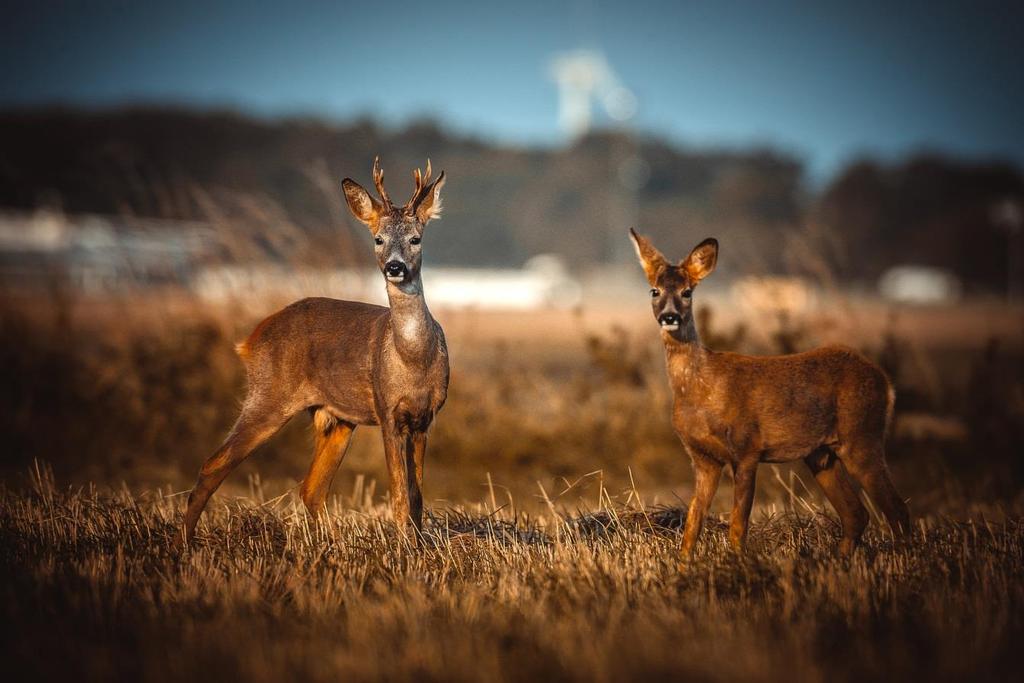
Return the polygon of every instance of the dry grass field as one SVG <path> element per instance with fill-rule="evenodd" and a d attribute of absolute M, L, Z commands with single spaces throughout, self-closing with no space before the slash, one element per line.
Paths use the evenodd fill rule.
<path fill-rule="evenodd" d="M 8 300 L 0 310 L 0 355 L 6 375 L 0 417 L 6 442 L 0 505 L 0 604 L 4 668 L 31 680 L 78 679 L 425 680 L 858 680 L 871 679 L 1006 680 L 1020 675 L 1017 649 L 1024 631 L 1021 434 L 1024 423 L 1019 312 L 996 308 L 888 311 L 862 302 L 812 318 L 748 327 L 710 296 L 700 327 L 709 346 L 764 353 L 844 339 L 877 358 L 896 379 L 900 398 L 889 458 L 898 488 L 909 499 L 916 526 L 911 540 L 894 546 L 876 520 L 852 562 L 836 559 L 837 521 L 803 467 L 761 466 L 748 554 L 730 554 L 722 520 L 732 498 L 728 480 L 719 493 L 694 563 L 678 571 L 675 556 L 693 475 L 668 422 L 670 401 L 657 334 L 646 310 L 606 308 L 522 314 L 439 311 L 453 354 L 450 399 L 432 429 L 424 482 L 429 518 L 421 548 L 398 538 L 388 519 L 378 430 L 361 429 L 335 483 L 327 522 L 310 522 L 293 491 L 312 453 L 307 417 L 299 417 L 234 473 L 206 511 L 194 549 L 182 558 L 170 553 L 170 540 L 195 473 L 235 418 L 244 380 L 231 347 L 256 320 L 252 314 L 204 307 L 178 294 L 91 301 L 57 294 L 45 302 Z"/>
<path fill-rule="evenodd" d="M 864 547 L 850 562 L 835 559 L 836 523 L 827 512 L 800 500 L 800 512 L 757 513 L 748 554 L 740 558 L 728 552 L 724 524 L 711 524 L 693 563 L 678 571 L 674 551 L 685 510 L 630 503 L 565 514 L 556 507 L 535 517 L 485 505 L 433 508 L 421 548 L 411 548 L 385 520 L 384 506 L 360 495 L 335 501 L 328 520 L 314 524 L 289 497 L 265 500 L 255 485 L 251 496 L 214 506 L 194 549 L 182 558 L 168 550 L 182 507 L 181 496 L 57 487 L 43 470 L 24 492 L 0 492 L 0 571 L 5 635 L 0 646 L 5 668 L 28 680 L 448 680 L 522 681 L 722 680 L 858 681 L 867 680 L 1010 680 L 1020 674 L 1018 647 L 1024 632 L 1024 529 L 1019 520 L 958 522 L 935 516 L 921 518 L 910 542 L 895 545 L 873 528 Z"/>
<path fill-rule="evenodd" d="M 763 3 L 429 3 L 204 3 L 110 2 L 5 2 L 0 55 L 11 63 L 0 86 L 0 681 L 190 683 L 656 681 L 827 683 L 1024 681 L 1024 140 L 1021 133 L 1024 3 L 827 3 L 795 10 Z M 704 347 L 754 356 L 787 355 L 837 343 L 854 349 L 886 372 L 897 399 L 858 355 L 840 352 L 761 363 L 682 352 L 671 360 L 680 425 L 703 450 L 759 448 L 761 458 L 810 457 L 786 464 L 758 463 L 745 550 L 732 550 L 729 513 L 750 507 L 750 458 L 728 465 L 708 506 L 711 472 L 699 458 L 700 485 L 675 429 L 663 338 L 651 309 L 672 300 L 663 329 L 689 336 L 690 310 Z M 348 427 L 373 413 L 385 423 L 393 462 L 422 483 L 422 529 L 408 530 L 403 507 L 420 520 L 415 486 L 399 501 L 402 472 L 387 471 L 380 427 Z M 269 321 L 282 307 L 312 296 L 387 304 L 397 307 L 387 329 L 365 308 L 308 303 Z M 857 526 L 860 494 L 871 522 L 852 549 L 810 466 Z M 435 414 L 446 363 L 421 301 L 445 331 L 451 385 L 421 448 L 426 415 Z M 911 527 L 894 536 L 870 498 L 845 484 L 878 493 L 889 517 Z M 297 408 L 304 408 L 239 464 L 237 458 Z M 695 488 L 704 528 L 692 549 Z M 887 472 L 877 466 L 884 413 Z M 333 376 L 327 364 L 359 364 Z M 655 260 L 637 232 L 665 255 Z"/>

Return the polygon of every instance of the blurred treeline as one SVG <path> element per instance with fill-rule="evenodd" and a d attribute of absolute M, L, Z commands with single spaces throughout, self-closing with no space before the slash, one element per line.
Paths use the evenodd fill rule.
<path fill-rule="evenodd" d="M 361 252 L 345 248 L 340 236 L 360 236 L 362 228 L 350 222 L 334 186 L 346 175 L 368 185 L 373 155 L 382 156 L 390 193 L 403 201 L 412 188 L 411 170 L 429 158 L 449 172 L 444 223 L 431 231 L 431 263 L 517 266 L 536 253 L 559 253 L 574 270 L 627 258 L 623 229 L 630 223 L 653 235 L 668 253 L 681 254 L 704 236 L 714 234 L 729 245 L 722 265 L 750 272 L 795 272 L 814 267 L 849 281 L 871 281 L 892 264 L 913 263 L 946 268 L 963 279 L 968 290 L 999 293 L 1007 287 L 1013 216 L 1005 207 L 1024 205 L 1024 180 L 1020 170 L 1004 162 L 969 162 L 929 154 L 887 165 L 868 161 L 854 162 L 818 191 L 810 191 L 800 160 L 773 149 L 688 149 L 654 137 L 611 131 L 594 133 L 565 148 L 508 148 L 448 132 L 434 122 L 422 121 L 394 131 L 364 120 L 338 125 L 315 119 L 258 120 L 233 113 L 139 108 L 109 111 L 21 110 L 0 113 L 0 206 L 210 221 L 224 227 L 234 213 L 243 220 L 256 201 L 262 212 L 301 230 L 315 248 L 309 252 L 340 265 L 358 261 Z M 286 248 L 278 243 L 266 245 L 269 256 L 295 257 L 274 252 Z"/>

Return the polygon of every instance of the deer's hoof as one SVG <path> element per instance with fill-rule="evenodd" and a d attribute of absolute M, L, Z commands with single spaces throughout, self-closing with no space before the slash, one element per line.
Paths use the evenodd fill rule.
<path fill-rule="evenodd" d="M 179 556 L 185 553 L 188 548 L 189 542 L 185 534 L 185 530 L 179 529 L 174 535 L 171 542 L 171 553 Z"/>
<path fill-rule="evenodd" d="M 842 538 L 839 544 L 838 553 L 840 558 L 846 560 L 850 559 L 853 555 L 857 547 L 857 543 L 853 539 L 847 538 Z"/>
<path fill-rule="evenodd" d="M 692 551 L 683 550 L 680 554 L 677 560 L 676 567 L 677 571 L 684 572 L 688 570 L 692 564 L 693 559 L 693 555 Z"/>

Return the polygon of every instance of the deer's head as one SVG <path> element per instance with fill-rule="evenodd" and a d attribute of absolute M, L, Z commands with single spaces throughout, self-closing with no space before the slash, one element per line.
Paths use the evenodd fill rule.
<path fill-rule="evenodd" d="M 342 184 L 348 206 L 355 217 L 368 226 L 374 238 L 376 258 L 381 271 L 388 281 L 397 285 L 413 282 L 419 274 L 421 263 L 421 242 L 424 229 L 429 220 L 440 217 L 441 209 L 440 192 L 445 182 L 445 175 L 443 171 L 435 180 L 431 180 L 432 170 L 428 159 L 425 174 L 418 169 L 413 171 L 414 193 L 407 203 L 399 208 L 393 205 L 384 187 L 382 171 L 377 157 L 373 167 L 373 179 L 379 198 L 374 197 L 355 181 L 345 177 Z"/>
<path fill-rule="evenodd" d="M 630 234 L 640 262 L 651 286 L 652 307 L 654 315 L 663 331 L 672 333 L 689 325 L 692 320 L 692 293 L 697 284 L 713 271 L 717 262 L 718 242 L 712 238 L 705 239 L 693 249 L 687 257 L 677 264 L 670 263 L 653 245 L 648 239 L 638 234 L 631 227 Z"/>

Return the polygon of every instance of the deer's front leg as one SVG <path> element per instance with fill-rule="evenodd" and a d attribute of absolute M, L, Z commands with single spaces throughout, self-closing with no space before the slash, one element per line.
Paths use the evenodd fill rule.
<path fill-rule="evenodd" d="M 382 429 L 382 434 L 389 479 L 389 492 L 394 520 L 399 529 L 404 531 L 409 521 L 409 504 L 406 467 L 406 457 L 408 441 L 405 435 L 400 434 L 394 424 L 383 424 Z"/>
<path fill-rule="evenodd" d="M 693 455 L 692 459 L 695 472 L 695 491 L 688 510 L 687 515 L 681 552 L 681 560 L 685 562 L 692 557 L 694 547 L 701 531 L 705 517 L 718 486 L 722 468 L 720 464 L 703 455 Z"/>
<path fill-rule="evenodd" d="M 751 512 L 755 488 L 758 459 L 754 457 L 740 462 L 735 468 L 734 485 L 734 501 L 730 521 L 730 543 L 734 551 L 740 552 L 743 550 L 747 534 L 749 518 Z"/>
<path fill-rule="evenodd" d="M 417 531 L 422 530 L 422 513 L 423 509 L 422 492 L 423 466 L 427 440 L 427 433 L 423 432 L 414 432 L 410 435 L 406 466 L 407 474 L 407 484 L 409 504 L 409 516 Z"/>

